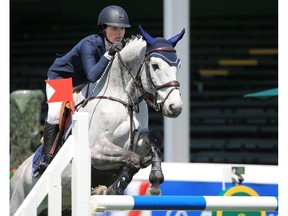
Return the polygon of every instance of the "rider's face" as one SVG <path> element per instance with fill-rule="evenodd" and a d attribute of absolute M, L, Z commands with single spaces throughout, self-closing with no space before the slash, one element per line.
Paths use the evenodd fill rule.
<path fill-rule="evenodd" d="M 105 29 L 107 39 L 109 39 L 107 40 L 113 43 L 118 42 L 120 42 L 121 41 L 125 34 L 125 28 L 123 27 L 119 27 L 107 26 Z"/>

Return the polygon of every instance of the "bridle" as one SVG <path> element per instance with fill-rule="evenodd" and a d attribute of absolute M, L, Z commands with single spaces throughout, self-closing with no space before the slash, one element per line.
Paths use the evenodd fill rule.
<path fill-rule="evenodd" d="M 144 90 L 144 88 L 140 80 L 139 75 L 144 65 L 146 72 L 146 77 L 153 90 L 154 100 L 152 101 L 149 99 L 144 97 L 144 98 L 148 105 L 155 109 L 156 111 L 160 111 L 161 109 L 161 104 L 164 104 L 167 99 L 171 93 L 175 90 L 180 88 L 180 83 L 176 80 L 171 81 L 163 84 L 161 85 L 156 85 L 152 78 L 151 74 L 150 63 L 151 54 L 157 52 L 175 52 L 177 51 L 173 48 L 169 47 L 159 47 L 161 48 L 156 48 L 148 51 L 145 55 L 145 58 L 138 71 L 135 77 L 133 75 L 130 68 L 123 60 L 119 52 L 118 54 L 118 58 L 124 67 L 125 67 L 132 78 L 134 83 L 135 88 L 139 89 L 139 90 L 142 94 L 141 98 L 142 97 L 147 94 L 149 93 Z M 164 99 L 163 101 L 157 100 L 158 91 L 164 88 L 168 88 L 173 86 Z"/>
<path fill-rule="evenodd" d="M 161 85 L 156 85 L 153 81 L 151 74 L 150 66 L 149 64 L 151 56 L 152 53 L 159 52 L 175 52 L 177 51 L 173 48 L 169 47 L 159 47 L 161 48 L 156 48 L 151 50 L 146 53 L 146 56 L 144 62 L 145 67 L 146 71 L 146 76 L 149 83 L 152 87 L 154 91 L 155 96 L 157 99 L 158 92 L 157 94 L 158 90 L 165 88 L 173 87 L 168 93 L 162 102 L 161 100 L 160 103 L 163 105 L 171 93 L 175 90 L 180 88 L 180 83 L 176 80 L 171 81 L 163 84 Z M 158 109 L 159 109 L 159 101 L 156 101 Z"/>

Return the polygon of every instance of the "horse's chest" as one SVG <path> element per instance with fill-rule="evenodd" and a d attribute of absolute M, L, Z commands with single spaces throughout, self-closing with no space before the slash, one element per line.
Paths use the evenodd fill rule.
<path fill-rule="evenodd" d="M 133 111 L 131 114 L 128 110 L 123 104 L 108 100 L 103 100 L 101 104 L 97 108 L 91 117 L 92 119 L 90 126 L 90 131 L 92 131 L 90 139 L 91 139 L 93 143 L 100 143 L 106 140 L 119 146 L 125 148 L 129 146 L 131 134 L 136 128 L 140 132 L 143 130 L 147 130 L 148 126 L 148 116 L 147 105 L 141 102 L 139 105 L 139 112 Z"/>
<path fill-rule="evenodd" d="M 136 130 L 142 130 L 144 123 L 141 119 L 142 118 L 138 118 L 137 115 L 132 115 L 132 118 L 129 116 L 124 117 L 115 121 L 113 126 L 113 130 L 110 131 L 112 136 L 111 136 L 113 141 L 116 142 L 124 143 L 128 142 L 132 131 Z"/>
<path fill-rule="evenodd" d="M 104 123 L 103 125 L 105 129 L 106 138 L 108 138 L 111 142 L 116 143 L 118 143 L 124 146 L 128 143 L 131 135 L 132 134 L 130 133 L 136 129 L 139 131 L 143 131 L 142 130 L 147 128 L 147 122 L 145 117 L 143 117 L 141 113 L 135 113 L 137 112 L 130 113 L 126 111 L 127 112 L 107 112 L 102 114 L 106 116 L 107 122 L 102 122 Z"/>

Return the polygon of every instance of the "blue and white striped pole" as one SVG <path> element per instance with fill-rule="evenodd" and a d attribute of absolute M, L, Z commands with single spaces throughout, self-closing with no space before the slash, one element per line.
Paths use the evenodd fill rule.
<path fill-rule="evenodd" d="M 278 197 L 268 196 L 132 196 L 124 195 L 120 196 L 114 195 L 95 195 L 91 197 L 91 213 L 98 212 L 102 212 L 106 210 L 208 210 L 237 211 L 278 211 Z"/>

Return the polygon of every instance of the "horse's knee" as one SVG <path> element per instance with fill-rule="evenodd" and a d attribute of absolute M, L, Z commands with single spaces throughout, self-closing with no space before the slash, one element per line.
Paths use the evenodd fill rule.
<path fill-rule="evenodd" d="M 142 131 L 138 137 L 138 140 L 134 140 L 138 142 L 138 146 L 139 148 L 139 143 L 142 139 L 142 143 L 140 144 L 142 148 L 146 148 L 146 150 L 150 149 L 152 145 L 153 146 L 156 147 L 160 149 L 162 147 L 163 143 L 163 136 L 161 132 L 159 131 Z M 137 144 L 135 145 L 134 143 L 134 146 L 137 146 Z"/>
<path fill-rule="evenodd" d="M 123 157 L 124 162 L 126 166 L 131 167 L 135 169 L 139 169 L 141 168 L 140 163 L 140 159 L 139 155 L 131 151 L 128 151 Z"/>
<path fill-rule="evenodd" d="M 161 132 L 159 131 L 150 131 L 146 130 L 144 131 L 135 133 L 134 142 L 132 150 L 143 157 L 147 156 L 151 149 L 153 147 L 157 149 L 159 152 L 163 144 L 163 136 Z"/>
<path fill-rule="evenodd" d="M 145 155 L 146 154 L 150 151 L 151 147 L 149 140 L 149 131 L 147 130 L 143 130 L 145 131 L 137 132 L 134 135 L 134 141 L 132 151 L 137 153 L 141 155 Z"/>

